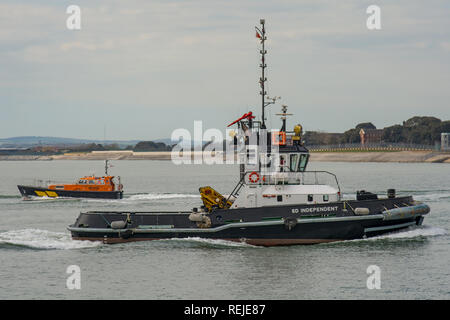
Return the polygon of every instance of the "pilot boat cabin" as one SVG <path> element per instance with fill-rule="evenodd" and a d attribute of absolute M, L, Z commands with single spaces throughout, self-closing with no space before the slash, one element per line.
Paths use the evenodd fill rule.
<path fill-rule="evenodd" d="M 40 183 L 37 185 L 32 186 L 26 185 L 18 185 L 18 188 L 24 199 L 31 197 L 49 197 L 53 198 L 60 197 L 89 198 L 121 199 L 123 196 L 123 187 L 120 181 L 120 176 L 116 184 L 113 176 L 108 175 L 108 159 L 105 162 L 105 175 L 100 177 L 93 175 L 83 177 L 74 183 L 52 183 L 44 184 Z"/>
<path fill-rule="evenodd" d="M 85 176 L 87 177 L 80 178 L 79 181 L 73 184 L 55 184 L 47 186 L 51 190 L 55 190 L 78 191 L 101 191 L 105 192 L 110 191 L 116 191 L 116 186 L 113 180 L 114 176 L 105 176 L 101 177 L 91 176 Z"/>

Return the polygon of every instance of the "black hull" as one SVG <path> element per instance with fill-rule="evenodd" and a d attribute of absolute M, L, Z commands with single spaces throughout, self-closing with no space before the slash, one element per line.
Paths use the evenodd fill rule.
<path fill-rule="evenodd" d="M 99 192 L 101 191 L 77 191 L 55 190 L 51 190 L 47 188 L 44 188 L 29 186 L 18 185 L 18 189 L 23 197 L 65 197 L 80 198 L 115 199 L 122 199 L 123 195 L 123 191 Z"/>
<path fill-rule="evenodd" d="M 348 240 L 360 239 L 374 236 L 403 229 L 411 226 L 420 224 L 419 220 L 411 219 L 405 219 L 405 220 L 393 222 L 386 224 L 378 223 L 375 221 L 367 221 L 363 222 L 359 221 L 324 222 L 311 223 L 303 225 L 298 224 L 297 226 L 288 231 L 283 224 L 270 226 L 258 226 L 248 227 L 238 226 L 234 227 L 230 230 L 209 233 L 195 232 L 148 232 L 142 233 L 134 231 L 123 230 L 114 232 L 108 232 L 102 231 L 94 232 L 72 231 L 72 237 L 76 240 L 81 240 L 102 241 L 105 243 L 119 243 L 135 241 L 162 240 L 167 239 L 196 237 L 194 238 L 217 239 L 247 243 L 254 245 L 269 246 L 303 244 L 312 244 Z M 369 231 L 376 228 L 379 231 L 373 232 Z"/>
<path fill-rule="evenodd" d="M 309 244 L 358 239 L 374 236 L 421 224 L 423 220 L 423 215 L 428 213 L 429 207 L 423 204 L 414 203 L 410 197 L 402 198 L 330 203 L 325 205 L 305 205 L 234 209 L 230 210 L 218 210 L 208 215 L 211 221 L 211 225 L 207 227 L 199 227 L 197 223 L 189 220 L 189 212 L 144 213 L 140 212 L 131 213 L 111 212 L 93 212 L 81 213 L 74 225 L 67 228 L 71 231 L 73 239 L 82 240 L 95 240 L 109 243 L 194 237 L 244 242 L 255 245 L 270 246 L 278 245 Z M 370 208 L 371 214 L 365 215 L 355 215 L 352 210 L 348 211 L 348 206 Z M 123 226 L 117 227 L 117 223 Z"/>

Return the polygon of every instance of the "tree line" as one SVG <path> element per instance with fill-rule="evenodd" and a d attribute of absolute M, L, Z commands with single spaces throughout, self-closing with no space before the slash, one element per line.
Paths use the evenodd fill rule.
<path fill-rule="evenodd" d="M 435 117 L 425 116 L 415 116 L 405 121 L 401 124 L 398 124 L 381 129 L 382 131 L 382 141 L 386 143 L 401 143 L 412 144 L 433 145 L 440 142 L 441 138 L 441 133 L 446 132 L 450 132 L 450 120 L 443 121 Z M 376 126 L 369 122 L 359 124 L 354 128 L 348 130 L 343 133 L 332 133 L 309 131 L 304 134 L 304 140 L 307 145 L 327 145 L 361 143 L 360 132 L 361 129 L 376 129 Z"/>

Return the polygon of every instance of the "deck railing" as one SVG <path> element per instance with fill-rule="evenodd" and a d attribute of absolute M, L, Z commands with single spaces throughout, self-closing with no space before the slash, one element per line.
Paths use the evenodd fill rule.
<path fill-rule="evenodd" d="M 340 186 L 336 175 L 327 171 L 313 171 L 293 172 L 289 171 L 279 172 L 265 172 L 247 171 L 241 175 L 242 177 L 228 197 L 227 202 L 232 197 L 237 197 L 238 194 L 243 185 L 328 185 L 337 187 L 339 194 L 341 194 Z"/>

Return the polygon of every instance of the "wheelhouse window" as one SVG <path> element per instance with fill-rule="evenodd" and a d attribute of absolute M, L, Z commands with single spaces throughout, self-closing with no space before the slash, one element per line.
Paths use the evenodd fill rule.
<path fill-rule="evenodd" d="M 330 195 L 327 194 L 323 195 L 323 200 L 324 202 L 328 202 L 329 200 L 329 196 Z"/>
<path fill-rule="evenodd" d="M 299 159 L 299 155 L 297 154 L 291 154 L 290 157 L 290 171 L 293 172 L 297 172 L 298 170 Z"/>
<path fill-rule="evenodd" d="M 291 154 L 290 157 L 290 171 L 293 172 L 301 172 L 305 171 L 308 162 L 309 156 L 309 154 Z"/>
<path fill-rule="evenodd" d="M 309 156 L 309 154 L 301 154 L 300 157 L 299 166 L 299 170 L 297 170 L 301 172 L 305 171 L 308 162 Z"/>

